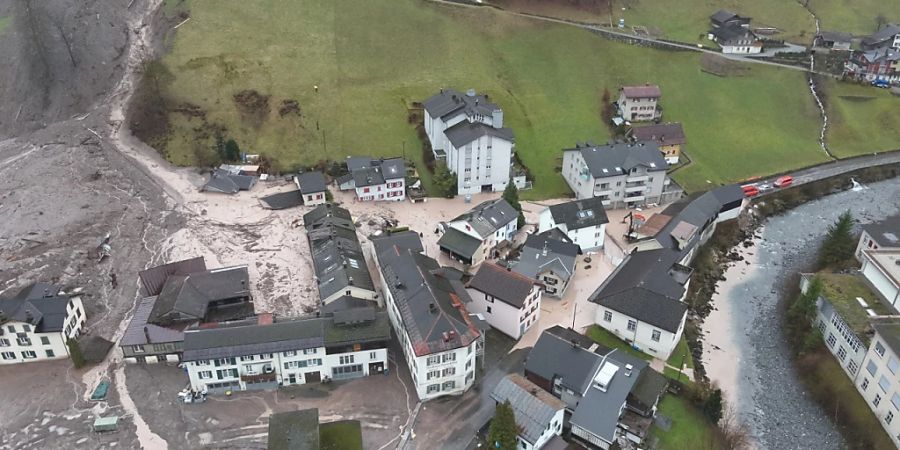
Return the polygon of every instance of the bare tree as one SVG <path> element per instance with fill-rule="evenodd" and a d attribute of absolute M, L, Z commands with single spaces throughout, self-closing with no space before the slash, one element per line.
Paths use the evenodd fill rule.
<path fill-rule="evenodd" d="M 63 14 L 62 18 L 51 18 L 50 20 L 53 25 L 56 29 L 65 46 L 73 68 L 77 67 L 78 65 L 73 53 L 72 45 L 64 29 L 64 25 L 67 14 Z"/>
<path fill-rule="evenodd" d="M 733 407 L 726 404 L 724 409 L 724 413 L 719 425 L 726 448 L 733 450 L 745 450 L 751 448 L 751 442 L 749 430 L 745 423 L 741 421 Z"/>
<path fill-rule="evenodd" d="M 877 15 L 875 19 L 876 23 L 876 31 L 881 29 L 882 28 L 887 24 L 888 20 L 886 16 L 881 13 Z"/>

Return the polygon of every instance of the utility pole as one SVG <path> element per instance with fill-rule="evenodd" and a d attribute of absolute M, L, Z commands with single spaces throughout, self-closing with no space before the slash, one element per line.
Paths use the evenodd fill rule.
<path fill-rule="evenodd" d="M 577 314 L 577 300 L 573 301 L 574 308 L 573 309 L 573 316 L 572 329 L 577 331 L 575 327 Z"/>

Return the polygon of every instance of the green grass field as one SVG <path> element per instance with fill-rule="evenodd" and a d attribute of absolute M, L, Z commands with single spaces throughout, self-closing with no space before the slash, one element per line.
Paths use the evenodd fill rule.
<path fill-rule="evenodd" d="M 697 54 L 653 50 L 610 42 L 573 27 L 536 22 L 483 8 L 475 9 L 435 5 L 412 0 L 337 0 L 328 2 L 279 0 L 202 2 L 188 1 L 192 19 L 179 28 L 163 61 L 175 76 L 169 88 L 173 98 L 202 107 L 209 122 L 224 125 L 244 150 L 275 155 L 283 168 L 354 154 L 399 155 L 404 147 L 408 158 L 421 161 L 420 145 L 413 126 L 408 123 L 408 107 L 444 86 L 483 91 L 504 108 L 507 125 L 516 132 L 517 150 L 535 178 L 535 189 L 522 194 L 527 199 L 557 197 L 570 192 L 557 171 L 562 149 L 580 141 L 606 142 L 610 133 L 600 122 L 600 98 L 605 88 L 614 93 L 620 85 L 649 82 L 661 85 L 666 120 L 682 121 L 689 140 L 685 150 L 695 163 L 675 173 L 676 180 L 690 190 L 824 161 L 816 142 L 819 118 L 801 72 L 754 65 L 745 76 L 723 78 L 701 72 Z M 174 131 L 165 152 L 176 164 L 191 165 L 199 120 L 173 112 Z M 260 123 L 243 119 L 231 96 L 246 88 L 270 95 L 270 112 Z M 285 99 L 298 100 L 303 117 L 279 117 L 278 106 Z"/>
<path fill-rule="evenodd" d="M 839 157 L 844 157 L 896 149 L 900 148 L 900 97 L 894 96 L 887 90 L 827 80 L 824 85 L 829 115 L 829 127 L 827 138 L 831 152 Z"/>
<path fill-rule="evenodd" d="M 622 350 L 632 355 L 645 360 L 651 360 L 652 356 L 634 349 L 626 342 L 620 339 L 608 331 L 596 325 L 592 325 L 587 329 L 586 334 L 589 338 L 602 345 L 609 348 Z"/>
<path fill-rule="evenodd" d="M 363 444 L 361 434 L 361 425 L 359 421 L 353 420 L 338 421 L 320 424 L 319 432 L 320 434 L 320 449 L 325 450 L 363 450 Z"/>
<path fill-rule="evenodd" d="M 666 450 L 677 450 L 693 448 L 719 448 L 718 441 L 713 425 L 684 398 L 671 395 L 667 395 L 659 402 L 658 413 L 670 418 L 673 424 L 667 432 L 655 425 L 651 428 L 650 434 L 659 440 L 658 448 Z"/>
<path fill-rule="evenodd" d="M 8 27 L 11 22 L 12 18 L 12 16 L 4 16 L 0 17 L 0 33 L 1 33 Z"/>
<path fill-rule="evenodd" d="M 876 18 L 880 15 L 884 15 L 889 21 L 900 22 L 900 0 L 809 0 L 809 6 L 819 18 L 822 29 L 848 32 L 858 35 L 870 34 L 876 30 L 877 24 Z"/>
<path fill-rule="evenodd" d="M 683 363 L 688 368 L 694 368 L 694 362 L 686 339 L 683 334 L 678 344 L 667 361 L 667 364 L 673 367 L 679 367 Z"/>

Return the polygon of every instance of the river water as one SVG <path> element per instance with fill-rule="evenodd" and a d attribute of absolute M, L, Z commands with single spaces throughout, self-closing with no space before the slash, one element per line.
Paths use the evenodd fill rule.
<path fill-rule="evenodd" d="M 705 337 L 703 360 L 710 379 L 719 384 L 740 419 L 749 426 L 756 447 L 762 449 L 836 449 L 845 447 L 842 437 L 819 406 L 807 395 L 794 374 L 790 352 L 781 332 L 778 306 L 780 295 L 792 274 L 804 269 L 814 262 L 821 237 L 842 212 L 849 209 L 861 224 L 877 221 L 900 212 L 900 178 L 869 185 L 860 190 L 849 190 L 807 203 L 780 216 L 770 218 L 758 232 L 752 246 L 746 249 L 741 244 L 736 249 L 746 260 L 731 263 L 713 298 L 714 309 L 703 325 Z"/>

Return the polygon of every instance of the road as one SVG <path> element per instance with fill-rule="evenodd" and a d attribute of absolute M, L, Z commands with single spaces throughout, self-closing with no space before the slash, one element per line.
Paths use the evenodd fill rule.
<path fill-rule="evenodd" d="M 847 159 L 837 160 L 798 170 L 788 174 L 794 178 L 792 186 L 796 186 L 821 180 L 868 167 L 874 167 L 883 165 L 900 163 L 900 151 L 885 153 L 880 153 Z M 754 184 L 771 184 L 778 178 L 778 174 L 762 179 L 754 180 Z M 771 190 L 766 192 L 760 193 L 761 197 L 778 191 L 776 190 Z"/>

